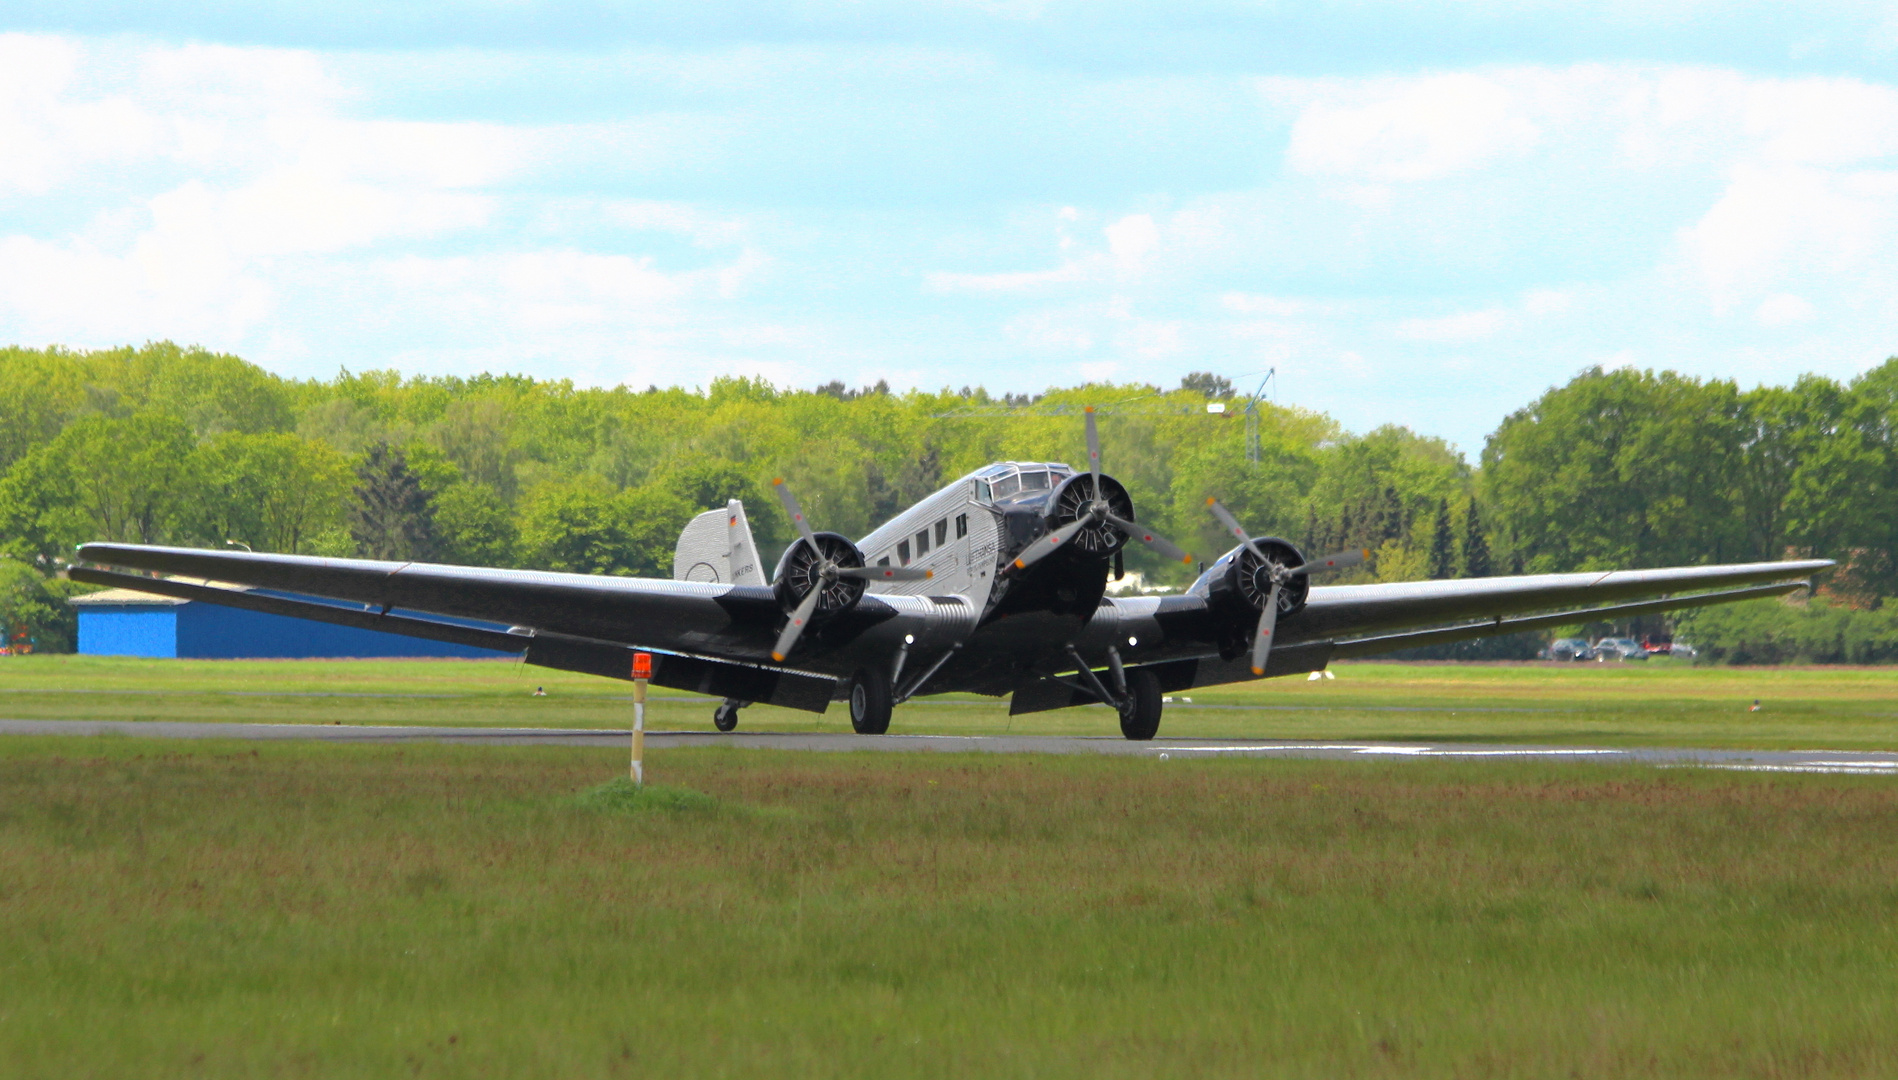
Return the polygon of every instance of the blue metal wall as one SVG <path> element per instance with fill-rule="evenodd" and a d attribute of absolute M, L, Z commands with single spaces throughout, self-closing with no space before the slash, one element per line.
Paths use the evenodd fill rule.
<path fill-rule="evenodd" d="M 178 606 L 102 605 L 79 608 L 79 650 L 80 654 L 194 658 L 320 658 L 431 657 L 490 658 L 512 655 L 454 644 L 194 602 Z"/>
<path fill-rule="evenodd" d="M 183 608 L 171 605 L 115 605 L 111 607 L 80 607 L 78 614 L 78 653 L 93 655 L 111 655 L 172 658 L 177 656 L 177 615 Z"/>

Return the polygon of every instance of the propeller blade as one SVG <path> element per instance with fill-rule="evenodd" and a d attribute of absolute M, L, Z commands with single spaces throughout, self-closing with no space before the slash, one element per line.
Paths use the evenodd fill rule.
<path fill-rule="evenodd" d="M 1193 560 L 1191 555 L 1157 534 L 1107 511 L 1104 516 L 1112 524 L 1130 538 L 1138 540 L 1164 557 L 1190 564 Z"/>
<path fill-rule="evenodd" d="M 1096 420 L 1093 407 L 1089 406 L 1085 410 L 1085 423 L 1089 460 L 1089 469 L 1092 479 L 1092 497 L 1097 500 L 1102 497 L 1101 478 L 1101 452 Z"/>
<path fill-rule="evenodd" d="M 1018 569 L 1023 569 L 1039 561 L 1069 540 L 1084 527 L 1094 521 L 1094 516 L 1091 512 L 1081 516 L 1074 521 L 1050 532 L 1038 539 L 1022 552 L 1013 565 Z"/>
<path fill-rule="evenodd" d="M 1369 559 L 1371 552 L 1367 549 L 1355 549 L 1312 560 L 1289 571 L 1287 576 L 1343 570 L 1360 565 Z"/>
<path fill-rule="evenodd" d="M 773 488 L 777 493 L 787 513 L 791 518 L 803 537 L 810 543 L 813 551 L 821 557 L 823 553 L 818 546 L 814 533 L 806 519 L 800 505 L 782 478 L 778 478 L 773 480 Z"/>
<path fill-rule="evenodd" d="M 1227 531 L 1248 547 L 1252 545 L 1251 539 L 1235 516 L 1214 498 L 1208 497 L 1207 504 L 1209 508 L 1225 527 Z"/>
<path fill-rule="evenodd" d="M 1280 586 L 1275 582 L 1268 596 L 1268 602 L 1260 616 L 1252 652 L 1252 671 L 1255 676 L 1263 676 L 1272 645 L 1279 605 Z"/>
<path fill-rule="evenodd" d="M 825 583 L 823 579 L 819 578 L 793 613 L 777 641 L 772 653 L 773 661 L 783 662 L 797 642 L 818 605 Z"/>
<path fill-rule="evenodd" d="M 837 570 L 838 576 L 868 580 L 911 581 L 933 579 L 933 571 L 914 567 L 884 566 L 857 567 Z"/>

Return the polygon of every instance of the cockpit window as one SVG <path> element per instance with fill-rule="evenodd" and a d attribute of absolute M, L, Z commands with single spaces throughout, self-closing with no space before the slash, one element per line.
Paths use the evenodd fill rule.
<path fill-rule="evenodd" d="M 992 484 L 993 498 L 998 499 L 1004 499 L 1017 493 L 1021 488 L 1021 477 L 1017 475 L 1008 475 L 997 480 Z"/>
<path fill-rule="evenodd" d="M 1049 474 L 1046 470 L 1025 470 L 1020 475 L 1021 488 L 1025 491 L 1046 490 L 1050 487 Z"/>

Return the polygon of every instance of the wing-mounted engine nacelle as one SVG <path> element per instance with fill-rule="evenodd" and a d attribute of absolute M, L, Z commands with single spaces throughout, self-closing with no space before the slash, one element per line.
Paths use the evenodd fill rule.
<path fill-rule="evenodd" d="M 1210 570 L 1209 595 L 1212 605 L 1250 623 L 1264 608 L 1272 594 L 1273 572 L 1304 565 L 1306 560 L 1301 552 L 1289 542 L 1275 537 L 1255 538 L 1252 545 L 1240 545 L 1221 557 Z M 1300 574 L 1284 582 L 1279 589 L 1279 619 L 1294 614 L 1306 604 L 1310 589 L 1309 576 Z"/>
<path fill-rule="evenodd" d="M 814 616 L 821 619 L 852 609 L 863 597 L 867 582 L 860 577 L 830 576 L 823 573 L 827 563 L 837 569 L 861 568 L 866 565 L 864 556 L 854 543 L 842 535 L 830 532 L 814 532 L 807 538 L 802 536 L 786 549 L 775 571 L 773 587 L 778 603 L 787 616 L 792 614 L 815 587 L 823 589 Z M 823 548 L 821 556 L 810 546 L 813 540 Z"/>
<path fill-rule="evenodd" d="M 1051 533 L 1089 513 L 1095 502 L 1094 475 L 1089 473 L 1078 473 L 1061 482 L 1049 497 L 1044 514 L 1045 532 Z M 1069 538 L 1065 546 L 1098 557 L 1106 558 L 1125 546 L 1129 537 L 1102 515 L 1096 515 Z M 1133 503 L 1124 485 L 1110 476 L 1099 475 L 1102 497 L 1110 514 L 1129 522 L 1136 520 Z"/>

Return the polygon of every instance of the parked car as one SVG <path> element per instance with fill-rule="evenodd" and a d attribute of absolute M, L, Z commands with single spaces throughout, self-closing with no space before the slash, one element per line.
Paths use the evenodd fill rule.
<path fill-rule="evenodd" d="M 1566 638 L 1554 641 L 1544 652 L 1545 659 L 1564 661 L 1584 661 L 1594 658 L 1594 651 L 1587 639 L 1577 638 Z"/>
<path fill-rule="evenodd" d="M 1620 660 L 1647 660 L 1648 651 L 1638 642 L 1631 638 L 1619 637 L 1607 637 L 1597 640 L 1594 644 L 1595 660 L 1603 662 L 1611 659 Z"/>

